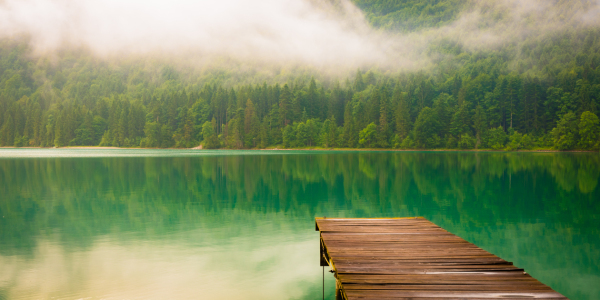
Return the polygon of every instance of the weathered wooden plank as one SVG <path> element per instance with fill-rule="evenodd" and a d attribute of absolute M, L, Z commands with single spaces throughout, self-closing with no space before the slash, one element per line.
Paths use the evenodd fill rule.
<path fill-rule="evenodd" d="M 531 282 L 521 284 L 517 283 L 499 285 L 488 282 L 488 284 L 475 285 L 463 284 L 415 284 L 411 285 L 407 284 L 366 284 L 362 283 L 356 284 L 352 284 L 344 283 L 345 290 L 395 290 L 418 291 L 465 291 L 469 292 L 492 291 L 496 292 L 500 291 L 507 292 L 528 292 L 535 293 L 539 291 L 552 291 L 552 289 L 546 286 Z"/>
<path fill-rule="evenodd" d="M 415 279 L 397 280 L 391 280 L 387 279 L 383 280 L 375 279 L 363 279 L 359 280 L 353 279 L 339 279 L 344 285 L 348 284 L 348 286 L 355 284 L 368 284 L 373 286 L 377 285 L 381 285 L 385 286 L 390 285 L 419 285 L 423 286 L 432 285 L 442 285 L 450 287 L 457 285 L 489 285 L 490 281 L 494 285 L 504 285 L 508 286 L 527 285 L 529 284 L 537 286 L 541 286 L 537 280 L 533 279 L 529 279 L 525 280 L 512 278 L 511 280 L 505 279 L 501 277 L 497 278 L 490 277 L 483 280 L 473 280 L 479 278 L 471 278 L 470 280 L 458 279 L 425 279 L 419 280 Z"/>
<path fill-rule="evenodd" d="M 505 269 L 497 268 L 493 269 L 491 268 L 487 269 L 481 268 L 477 269 L 465 268 L 451 268 L 445 269 L 441 268 L 435 269 L 411 269 L 407 268 L 399 269 L 390 269 L 368 268 L 335 268 L 338 272 L 350 274 L 352 273 L 357 274 L 431 274 L 450 274 L 460 272 L 479 272 L 482 276 L 489 272 L 523 272 L 523 269 L 515 268 L 517 269 Z"/>
<path fill-rule="evenodd" d="M 462 259 L 468 259 L 469 257 L 478 258 L 495 258 L 497 257 L 491 254 L 469 255 L 460 255 L 456 254 L 438 255 L 434 253 L 414 253 L 414 255 L 408 255 L 400 253 L 396 255 L 383 256 L 389 253 L 380 254 L 382 253 L 374 253 L 370 254 L 362 253 L 356 253 L 350 254 L 341 252 L 337 255 L 334 255 L 338 258 L 375 259 L 416 259 L 414 260 L 426 258 L 433 259 L 443 259 L 447 258 Z"/>
<path fill-rule="evenodd" d="M 484 252 L 486 251 L 472 250 L 457 251 L 449 249 L 447 251 L 439 250 L 432 250 L 419 252 L 415 251 L 411 251 L 395 250 L 391 249 L 389 250 L 374 250 L 370 251 L 350 250 L 330 250 L 329 252 L 333 257 L 337 254 L 344 255 L 342 254 L 347 254 L 351 255 L 355 254 L 366 255 L 371 255 L 375 256 L 385 254 L 385 255 L 408 256 L 415 255 L 424 257 L 429 256 L 437 255 L 442 258 L 444 254 L 450 255 L 475 256 L 479 255 L 479 254 L 483 256 L 488 255 Z"/>
<path fill-rule="evenodd" d="M 455 281 L 485 281 L 489 280 L 494 281 L 507 281 L 524 280 L 522 281 L 532 280 L 537 281 L 536 279 L 527 274 L 522 274 L 507 272 L 502 273 L 488 274 L 485 276 L 481 276 L 481 274 L 467 273 L 460 273 L 450 276 L 446 274 L 421 274 L 413 275 L 385 274 L 338 274 L 338 279 L 343 280 L 384 280 L 402 282 L 407 282 L 423 280 L 424 281 L 448 280 Z"/>
<path fill-rule="evenodd" d="M 527 300 L 536 299 L 533 297 L 510 297 L 512 296 L 507 297 L 485 298 L 480 298 L 476 297 L 474 298 L 452 297 L 384 297 L 378 296 L 372 297 L 363 295 L 358 297 L 347 297 L 344 299 L 351 300 L 410 300 L 414 300 L 418 299 L 429 300 L 465 300 L 463 299 L 475 300 L 501 299 L 520 300 Z M 545 300 L 564 300 L 568 298 L 563 297 L 556 298 L 552 297 L 550 298 L 542 298 Z"/>
<path fill-rule="evenodd" d="M 324 256 L 334 270 L 342 294 L 345 299 L 439 299 L 562 299 L 566 298 L 527 274 L 520 268 L 452 234 L 423 218 L 387 219 L 322 219 L 316 218 L 316 226 L 320 233 Z"/>
<path fill-rule="evenodd" d="M 374 242 L 397 241 L 409 241 L 432 240 L 463 240 L 458 237 L 446 234 L 411 233 L 406 232 L 400 233 L 363 233 L 357 234 L 337 233 L 328 232 L 322 233 L 322 237 L 326 240 L 331 241 L 370 241 Z"/>
<path fill-rule="evenodd" d="M 500 292 L 452 291 L 413 291 L 391 290 L 348 290 L 345 294 L 349 297 L 347 298 L 365 296 L 374 297 L 378 299 L 385 298 L 401 297 L 410 298 L 463 298 L 503 299 L 526 298 L 533 299 L 567 299 L 563 296 L 556 292 L 539 291 L 531 292 Z"/>
<path fill-rule="evenodd" d="M 398 251 L 402 249 L 408 251 L 427 251 L 450 249 L 457 251 L 464 250 L 475 250 L 486 251 L 472 244 L 460 243 L 442 243 L 430 244 L 422 243 L 424 244 L 408 243 L 364 243 L 358 242 L 354 244 L 350 243 L 328 243 L 327 245 L 328 249 L 335 249 L 336 251 L 343 250 L 374 250 L 385 250 L 392 249 Z"/>
<path fill-rule="evenodd" d="M 512 263 L 508 262 L 500 262 L 491 264 L 487 262 L 468 263 L 458 262 L 460 263 L 452 262 L 410 262 L 412 263 L 398 262 L 388 263 L 380 261 L 370 261 L 366 262 L 360 261 L 336 261 L 336 268 L 347 267 L 359 267 L 382 268 L 463 268 L 461 267 L 470 268 L 489 268 L 507 266 L 512 266 Z"/>
<path fill-rule="evenodd" d="M 467 258 L 442 258 L 430 259 L 425 261 L 421 259 L 416 258 L 409 257 L 411 258 L 385 259 L 379 259 L 375 258 L 371 259 L 362 257 L 359 260 L 355 257 L 338 257 L 335 262 L 356 262 L 361 263 L 380 262 L 393 264 L 397 263 L 416 264 L 457 264 L 461 263 L 468 264 L 501 264 L 512 263 L 498 257 L 481 258 L 479 259 Z"/>

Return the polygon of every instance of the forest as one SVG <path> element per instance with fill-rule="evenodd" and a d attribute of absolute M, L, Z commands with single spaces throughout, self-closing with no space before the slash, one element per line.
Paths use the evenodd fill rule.
<path fill-rule="evenodd" d="M 600 149 L 600 28 L 582 25 L 569 27 L 546 35 L 531 35 L 517 42 L 507 42 L 495 48 L 469 48 L 454 40 L 440 39 L 430 43 L 428 55 L 435 64 L 417 71 L 390 71 L 374 67 L 361 69 L 343 78 L 330 78 L 315 72 L 301 72 L 296 75 L 258 81 L 249 74 L 242 78 L 227 70 L 198 74 L 187 72 L 167 63 L 152 65 L 134 59 L 115 63 L 97 58 L 84 50 L 64 50 L 52 57 L 34 55 L 26 37 L 0 38 L 0 146 L 30 147 L 101 146 L 161 148 L 191 148 L 201 145 L 205 149 L 327 148 L 440 149 L 487 149 L 512 151 L 543 149 L 596 151 Z M 413 31 L 441 26 L 455 20 L 464 6 L 452 0 L 404 1 L 382 1 L 355 1 L 373 27 L 392 32 Z"/>

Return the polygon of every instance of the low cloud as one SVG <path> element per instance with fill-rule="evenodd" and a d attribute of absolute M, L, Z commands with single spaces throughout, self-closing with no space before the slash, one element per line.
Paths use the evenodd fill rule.
<path fill-rule="evenodd" d="M 215 1 L 161 0 L 0 0 L 0 37 L 28 36 L 35 54 L 44 54 L 67 48 L 87 48 L 99 57 L 108 58 L 150 55 L 191 62 L 203 67 L 228 63 L 242 63 L 255 68 L 259 66 L 307 66 L 331 72 L 375 67 L 394 70 L 413 70 L 427 67 L 431 62 L 426 50 L 433 43 L 442 39 L 455 41 L 468 50 L 487 49 L 521 41 L 532 36 L 540 36 L 578 26 L 598 26 L 600 17 L 600 1 L 503 0 L 497 1 L 472 0 L 453 23 L 437 28 L 431 28 L 409 33 L 386 32 L 371 28 L 360 10 L 348 0 L 227 0 Z"/>
<path fill-rule="evenodd" d="M 0 31 L 7 35 L 28 35 L 37 54 L 68 47 L 90 48 L 94 53 L 104 57 L 125 54 L 162 54 L 180 56 L 190 55 L 203 58 L 224 57 L 242 61 L 276 63 L 295 63 L 329 67 L 348 65 L 354 66 L 384 64 L 397 50 L 383 35 L 370 29 L 361 12 L 347 1 L 261 0 L 254 1 L 236 0 L 207 1 L 161 0 L 76 0 L 6 0 L 0 6 Z"/>

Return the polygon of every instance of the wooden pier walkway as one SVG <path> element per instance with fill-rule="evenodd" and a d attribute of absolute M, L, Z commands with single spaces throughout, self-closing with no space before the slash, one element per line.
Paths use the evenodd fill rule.
<path fill-rule="evenodd" d="M 568 299 L 529 275 L 522 269 L 450 233 L 424 218 L 370 219 L 352 219 L 316 218 L 316 230 L 321 232 L 321 266 L 329 266 L 334 273 L 337 284 L 337 298 L 350 300 L 357 299 L 469 299 Z"/>

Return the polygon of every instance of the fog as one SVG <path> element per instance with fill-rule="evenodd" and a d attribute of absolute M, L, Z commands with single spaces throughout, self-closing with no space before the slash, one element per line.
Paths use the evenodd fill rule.
<path fill-rule="evenodd" d="M 67 48 L 88 49 L 99 57 L 108 58 L 151 55 L 192 61 L 199 66 L 215 65 L 225 62 L 242 62 L 258 66 L 277 66 L 298 65 L 330 70 L 336 70 L 374 67 L 397 70 L 413 70 L 427 67 L 431 62 L 430 45 L 441 39 L 453 40 L 472 50 L 497 47 L 510 43 L 518 43 L 531 36 L 542 36 L 577 26 L 598 26 L 600 1 L 503 0 L 499 1 L 472 0 L 454 22 L 445 26 L 407 33 L 390 32 L 371 28 L 360 10 L 348 0 L 227 0 L 213 1 L 167 0 L 0 0 L 0 37 L 28 36 L 35 54 L 43 55 Z"/>
<path fill-rule="evenodd" d="M 130 54 L 162 54 L 180 56 L 190 55 L 203 58 L 225 57 L 243 61 L 269 62 L 278 64 L 290 62 L 323 66 L 378 64 L 385 63 L 393 53 L 388 42 L 381 35 L 371 31 L 360 11 L 348 2 L 312 2 L 301 0 L 260 0 L 256 1 L 236 0 L 204 1 L 169 0 L 100 0 L 7 0 L 0 7 L 0 31 L 7 35 L 29 35 L 36 53 L 58 50 L 66 46 L 88 48 L 98 55 L 103 56 Z"/>

